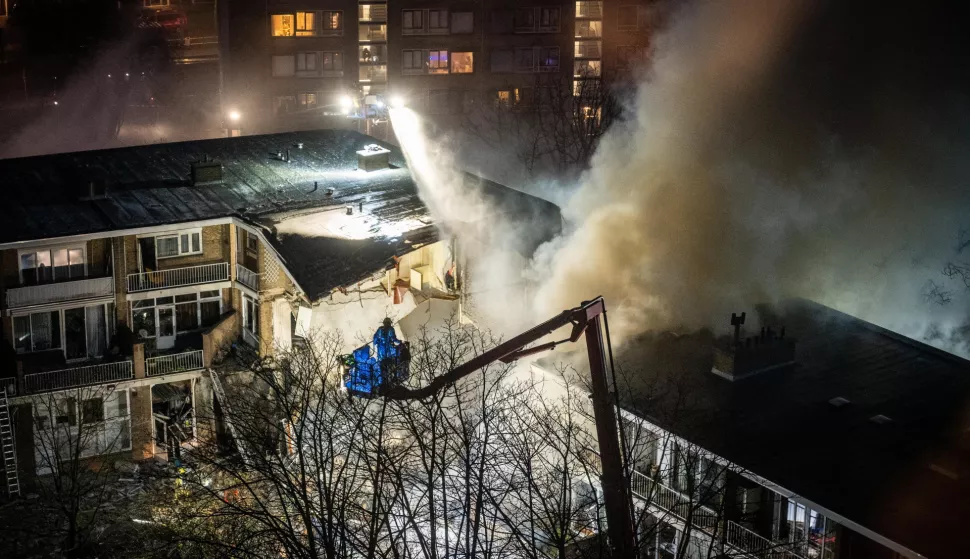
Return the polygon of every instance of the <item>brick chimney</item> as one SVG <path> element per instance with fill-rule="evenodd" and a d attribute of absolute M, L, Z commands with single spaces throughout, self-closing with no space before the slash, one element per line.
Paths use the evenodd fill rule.
<path fill-rule="evenodd" d="M 785 327 L 781 328 L 780 332 L 776 332 L 770 327 L 762 327 L 759 335 L 742 339 L 740 335 L 740 327 L 744 324 L 745 312 L 739 317 L 733 313 L 731 323 L 735 330 L 733 339 L 729 347 L 715 347 L 712 373 L 733 381 L 795 364 L 795 340 L 786 336 Z"/>

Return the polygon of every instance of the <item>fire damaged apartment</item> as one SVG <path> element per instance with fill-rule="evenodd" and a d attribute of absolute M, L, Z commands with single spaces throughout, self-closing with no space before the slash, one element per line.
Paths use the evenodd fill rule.
<path fill-rule="evenodd" d="M 179 143 L 3 160 L 0 169 L 9 216 L 0 226 L 3 360 L 0 417 L 6 489 L 13 496 L 25 491 L 32 478 L 57 469 L 72 445 L 85 458 L 167 459 L 199 435 L 200 409 L 218 409 L 223 380 L 213 367 L 234 353 L 266 357 L 313 340 L 313 332 L 329 329 L 370 334 L 386 317 L 401 340 L 409 336 L 406 318 L 417 309 L 447 312 L 460 303 L 466 241 L 437 229 L 399 150 L 350 131 L 316 131 Z M 469 174 L 464 184 L 492 202 L 490 207 L 515 219 L 541 224 L 536 242 L 560 231 L 560 215 L 557 206 Z M 346 353 L 354 349 L 354 339 L 347 339 Z"/>

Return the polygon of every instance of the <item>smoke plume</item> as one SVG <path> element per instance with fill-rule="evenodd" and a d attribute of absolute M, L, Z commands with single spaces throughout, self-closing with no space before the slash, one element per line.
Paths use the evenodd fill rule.
<path fill-rule="evenodd" d="M 605 295 L 617 339 L 648 330 L 726 325 L 729 313 L 790 296 L 808 297 L 894 329 L 951 347 L 966 316 L 963 284 L 941 275 L 943 264 L 954 257 L 967 200 L 968 167 L 959 156 L 966 151 L 966 98 L 952 78 L 962 64 L 947 41 L 961 34 L 938 13 L 863 3 L 754 0 L 724 0 L 689 4 L 657 42 L 626 121 L 614 127 L 601 144 L 577 191 L 563 210 L 572 231 L 542 248 L 534 259 L 532 277 L 541 284 L 535 302 L 538 316 L 547 316 L 596 295 Z"/>

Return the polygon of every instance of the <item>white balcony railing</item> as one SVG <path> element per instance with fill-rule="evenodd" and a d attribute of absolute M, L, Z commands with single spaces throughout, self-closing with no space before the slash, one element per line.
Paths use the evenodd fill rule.
<path fill-rule="evenodd" d="M 24 376 L 24 389 L 27 394 L 101 384 L 131 379 L 133 378 L 133 369 L 131 360 L 78 367 L 46 372 L 28 374 Z"/>
<path fill-rule="evenodd" d="M 682 493 L 654 480 L 641 472 L 633 471 L 631 478 L 631 491 L 650 505 L 670 513 L 685 522 L 690 521 L 693 528 L 698 529 L 712 536 L 720 536 L 718 530 L 721 520 L 715 511 L 701 504 Z M 774 542 L 728 519 L 723 525 L 726 543 L 743 552 L 745 557 L 761 559 L 806 559 L 791 549 L 794 544 L 786 542 Z"/>
<path fill-rule="evenodd" d="M 726 522 L 725 533 L 727 543 L 750 554 L 755 557 L 769 559 L 806 559 L 791 549 L 794 543 L 784 542 L 774 542 L 730 520 Z"/>
<path fill-rule="evenodd" d="M 236 269 L 237 281 L 255 291 L 259 292 L 259 274 L 248 269 L 240 264 L 236 264 Z"/>
<path fill-rule="evenodd" d="M 211 264 L 131 274 L 127 276 L 128 292 L 136 292 L 175 287 L 229 280 L 229 264 L 225 262 Z"/>
<path fill-rule="evenodd" d="M 176 354 L 154 357 L 146 359 L 146 376 L 156 376 L 181 372 L 203 369 L 203 350 L 193 350 L 187 352 Z"/>
<path fill-rule="evenodd" d="M 110 296 L 114 294 L 114 277 L 110 277 L 82 279 L 71 281 L 11 288 L 6 291 L 6 300 L 8 308 L 15 308 L 33 305 Z"/>

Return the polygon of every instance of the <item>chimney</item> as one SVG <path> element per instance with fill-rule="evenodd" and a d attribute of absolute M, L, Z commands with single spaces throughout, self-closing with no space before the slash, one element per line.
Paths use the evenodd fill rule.
<path fill-rule="evenodd" d="M 223 169 L 221 163 L 214 161 L 209 161 L 206 155 L 202 161 L 196 162 L 191 165 L 191 180 L 193 186 L 200 186 L 216 184 L 221 184 L 223 180 Z"/>
<path fill-rule="evenodd" d="M 729 380 L 734 381 L 758 374 L 789 366 L 795 364 L 795 339 L 786 337 L 785 327 L 782 327 L 780 336 L 770 327 L 762 327 L 759 335 L 746 338 L 743 345 L 740 340 L 740 326 L 744 320 L 744 313 L 739 317 L 733 313 L 731 323 L 735 330 L 734 339 L 729 348 L 715 347 L 712 373 Z"/>
<path fill-rule="evenodd" d="M 368 172 L 377 170 L 390 168 L 389 159 L 390 150 L 384 148 L 376 144 L 371 144 L 356 152 L 358 156 L 358 169 L 363 170 Z"/>

